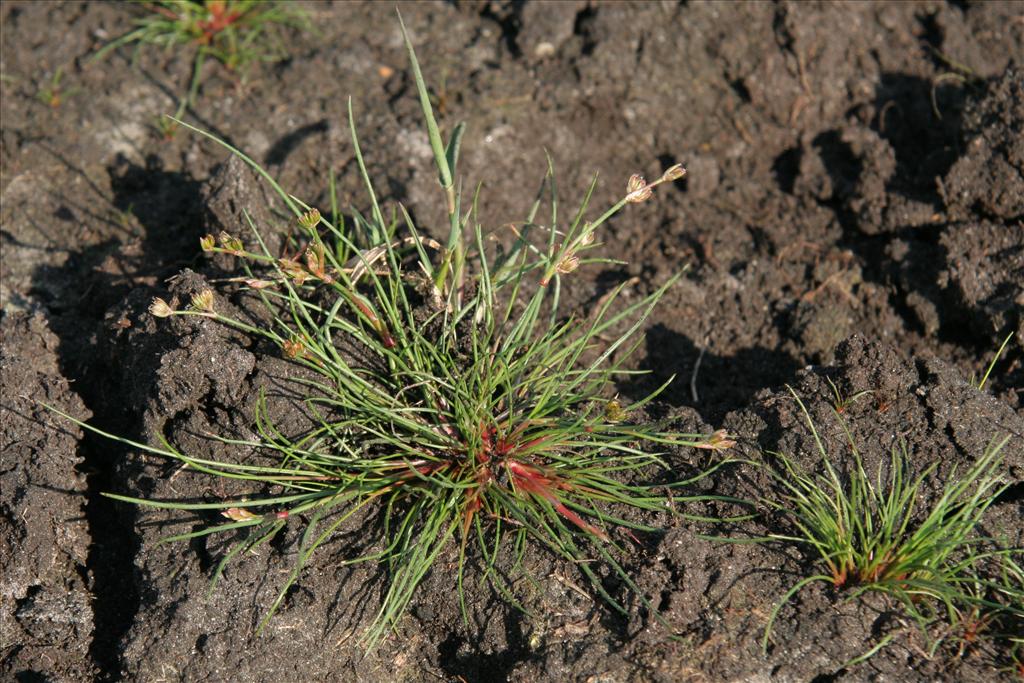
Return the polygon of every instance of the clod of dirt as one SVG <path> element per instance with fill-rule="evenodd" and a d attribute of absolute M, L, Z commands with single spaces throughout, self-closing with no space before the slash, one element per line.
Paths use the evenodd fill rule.
<path fill-rule="evenodd" d="M 245 338 L 226 327 L 201 317 L 175 317 L 159 322 L 145 312 L 148 300 L 142 292 L 136 292 L 117 308 L 113 317 L 137 319 L 141 323 L 115 339 L 107 350 L 112 366 L 122 370 L 125 400 L 136 410 L 144 409 L 143 429 L 148 434 L 160 433 L 166 421 L 205 402 L 211 405 L 229 405 L 242 391 L 243 382 L 253 370 L 256 358 L 241 343 Z M 192 295 L 211 287 L 203 277 L 189 269 L 174 277 L 166 298 L 175 309 L 186 309 Z M 223 309 L 232 305 L 218 296 L 215 305 Z"/>
<path fill-rule="evenodd" d="M 939 273 L 936 284 L 944 290 L 945 308 L 954 320 L 977 330 L 979 336 L 990 338 L 993 351 L 1009 331 L 1015 331 L 1017 340 L 1024 340 L 1024 227 L 1024 223 L 1009 224 L 987 221 L 970 221 L 949 226 L 940 237 L 940 243 L 949 256 L 943 259 L 947 267 Z"/>
<path fill-rule="evenodd" d="M 75 469 L 82 462 L 75 454 L 82 430 L 62 420 L 37 402 L 42 400 L 83 419 L 89 416 L 84 405 L 58 370 L 56 349 L 58 341 L 41 315 L 12 314 L 3 318 L 0 327 L 4 342 L 0 358 L 0 448 L 4 459 L 0 471 L 0 643 L 0 677 L 11 681 L 29 675 L 69 683 L 92 679 L 95 671 L 89 652 L 94 623 L 87 562 L 90 538 L 84 511 L 85 477 Z"/>
<path fill-rule="evenodd" d="M 587 4 L 577 0 L 572 2 L 546 3 L 526 3 L 522 10 L 522 28 L 516 38 L 516 43 L 524 55 L 532 61 L 544 59 L 555 54 L 560 46 L 573 36 L 578 14 Z"/>
<path fill-rule="evenodd" d="M 965 151 L 939 184 L 939 191 L 946 205 L 948 214 L 958 220 L 947 228 L 939 239 L 948 254 L 942 259 L 948 266 L 938 274 L 937 285 L 945 291 L 948 309 L 957 313 L 953 322 L 969 326 L 990 340 L 994 348 L 1009 331 L 1015 331 L 1018 340 L 1024 338 L 1024 228 L 1024 67 L 1011 65 L 990 85 L 984 96 L 969 103 L 964 115 Z"/>
<path fill-rule="evenodd" d="M 271 240 L 267 245 L 272 253 L 279 253 L 278 243 L 283 235 L 281 231 L 276 229 L 282 221 L 269 210 L 277 202 L 270 195 L 266 181 L 258 176 L 251 166 L 232 153 L 203 186 L 201 192 L 202 204 L 206 210 L 204 220 L 207 232 L 216 235 L 223 231 L 241 239 L 248 249 L 259 252 L 260 248 L 251 228 L 256 227 L 265 240 Z M 235 259 L 229 256 L 219 255 L 214 260 L 226 269 L 235 270 Z"/>
<path fill-rule="evenodd" d="M 990 85 L 982 99 L 969 103 L 964 115 L 965 153 L 957 160 L 938 187 L 951 216 L 961 218 L 975 213 L 992 218 L 1018 223 L 1024 219 L 1024 66 L 1012 65 Z"/>
<path fill-rule="evenodd" d="M 860 230 L 868 234 L 873 234 L 883 230 L 883 212 L 887 205 L 886 185 L 897 168 L 895 152 L 889 143 L 876 132 L 863 126 L 845 128 L 841 133 L 840 140 L 857 160 L 861 170 L 846 201 L 848 208 L 857 215 Z"/>

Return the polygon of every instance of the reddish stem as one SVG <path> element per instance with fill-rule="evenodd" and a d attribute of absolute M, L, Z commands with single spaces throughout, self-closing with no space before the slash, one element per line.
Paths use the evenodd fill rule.
<path fill-rule="evenodd" d="M 203 38 L 199 41 L 203 44 L 210 44 L 215 36 L 227 28 L 241 17 L 242 13 L 237 11 L 231 12 L 226 12 L 226 4 L 222 2 L 213 2 L 208 5 L 211 17 L 209 20 L 201 20 L 197 22 L 197 25 L 203 33 Z"/>
<path fill-rule="evenodd" d="M 587 522 L 576 513 L 566 507 L 552 490 L 554 488 L 569 488 L 552 475 L 546 475 L 536 467 L 528 465 L 515 461 L 508 461 L 506 465 L 516 488 L 548 501 L 558 513 L 580 528 L 592 534 L 605 541 L 609 540 L 607 534 Z"/>

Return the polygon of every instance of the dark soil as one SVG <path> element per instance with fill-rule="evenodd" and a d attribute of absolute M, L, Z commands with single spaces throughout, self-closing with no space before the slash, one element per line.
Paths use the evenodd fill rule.
<path fill-rule="evenodd" d="M 182 299 L 231 265 L 202 256 L 197 239 L 207 231 L 239 225 L 242 208 L 273 229 L 262 187 L 221 149 L 183 130 L 169 140 L 156 134 L 155 118 L 174 109 L 190 74 L 188 57 L 151 48 L 88 61 L 105 42 L 129 29 L 133 8 L 120 4 L 5 2 L 2 7 L 0 171 L 0 328 L 1 678 L 19 681 L 282 681 L 767 681 L 987 681 L 1013 678 L 1012 663 L 996 642 L 927 657 L 921 636 L 895 606 L 874 598 L 850 602 L 828 588 L 807 588 L 781 610 L 767 655 L 759 647 L 768 615 L 788 586 L 813 570 L 809 558 L 790 548 L 705 542 L 697 533 L 778 533 L 768 517 L 737 531 L 680 521 L 629 559 L 632 574 L 682 637 L 674 640 L 635 600 L 633 617 L 621 619 L 590 593 L 578 571 L 537 550 L 524 560 L 538 585 L 522 584 L 523 598 L 538 616 L 524 616 L 469 576 L 470 625 L 463 624 L 451 583 L 455 554 L 441 557 L 395 636 L 366 656 L 356 642 L 379 606 L 384 576 L 372 565 L 338 566 L 361 549 L 373 516 L 353 522 L 313 560 L 264 634 L 254 630 L 293 563 L 297 526 L 254 554 L 236 560 L 212 594 L 206 588 L 227 539 L 157 546 L 160 537 L 211 521 L 113 503 L 100 492 L 197 501 L 247 493 L 86 433 L 39 405 L 47 403 L 111 432 L 145 440 L 161 431 L 189 452 L 239 458 L 201 436 L 206 432 L 253 437 L 253 404 L 263 389 L 285 428 L 302 429 L 291 366 L 274 351 L 207 321 L 157 321 L 145 312 L 151 296 Z M 938 462 L 926 493 L 980 456 L 992 438 L 1009 434 L 1004 475 L 1015 484 L 991 509 L 986 525 L 1020 547 L 1024 539 L 1024 114 L 1023 5 L 1012 2 L 644 4 L 477 1 L 401 5 L 446 129 L 465 119 L 464 177 L 484 184 L 480 211 L 489 229 L 525 216 L 551 153 L 566 206 L 600 173 L 595 206 L 618 200 L 631 173 L 653 176 L 680 160 L 689 177 L 615 218 L 602 237 L 607 255 L 629 261 L 623 267 L 582 269 L 569 278 L 569 307 L 584 311 L 624 280 L 627 300 L 642 296 L 689 263 L 690 269 L 655 311 L 636 363 L 654 373 L 618 388 L 628 398 L 678 375 L 659 407 L 693 429 L 725 428 L 740 437 L 739 452 L 752 460 L 780 450 L 813 470 L 818 458 L 787 383 L 805 400 L 834 456 L 843 458 L 845 436 L 831 409 L 832 383 L 848 395 L 869 389 L 844 415 L 870 472 L 903 442 L 916 469 Z M 443 213 L 392 6 L 372 3 L 309 4 L 316 32 L 291 35 L 289 61 L 256 67 L 244 81 L 210 61 L 190 120 L 233 143 L 268 167 L 296 196 L 326 207 L 328 168 L 336 171 L 342 204 L 367 207 L 348 138 L 346 99 L 351 94 L 369 167 L 386 202 L 403 202 L 427 230 Z M 771 485 L 763 471 L 736 467 L 716 474 L 714 491 L 755 499 Z M 982 391 L 973 386 L 1008 333 L 1017 334 Z M 38 97 L 59 67 L 65 91 L 56 107 Z M 889 635 L 891 643 L 861 664 L 845 665 Z"/>

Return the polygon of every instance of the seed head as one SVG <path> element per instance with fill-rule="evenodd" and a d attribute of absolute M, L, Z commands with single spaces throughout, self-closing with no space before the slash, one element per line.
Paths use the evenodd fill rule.
<path fill-rule="evenodd" d="M 212 251 L 215 247 L 215 238 L 212 234 L 208 234 L 200 238 L 200 243 L 201 247 L 204 252 L 208 252 Z"/>
<path fill-rule="evenodd" d="M 569 254 L 560 261 L 557 266 L 556 269 L 559 274 L 569 274 L 576 270 L 579 266 L 579 258 L 573 254 Z"/>
<path fill-rule="evenodd" d="M 230 253 L 239 254 L 243 252 L 244 248 L 242 241 L 238 238 L 234 237 L 225 231 L 222 231 L 218 237 L 223 248 Z"/>
<path fill-rule="evenodd" d="M 293 336 L 292 338 L 284 342 L 283 347 L 284 352 L 287 358 L 292 359 L 300 358 L 305 355 L 305 347 L 302 341 L 297 336 Z"/>
<path fill-rule="evenodd" d="M 214 295 L 212 290 L 207 288 L 191 296 L 191 305 L 195 310 L 210 314 L 214 313 Z"/>
<path fill-rule="evenodd" d="M 317 226 L 321 219 L 321 214 L 317 209 L 313 208 L 298 218 L 298 222 L 301 227 L 308 230 Z"/>
<path fill-rule="evenodd" d="M 238 522 L 256 519 L 259 516 L 244 508 L 233 507 L 222 511 L 221 514 L 225 517 Z"/>
<path fill-rule="evenodd" d="M 627 193 L 626 201 L 630 203 L 639 203 L 644 201 L 651 197 L 652 193 L 651 187 L 647 184 L 642 175 L 634 174 L 629 179 L 627 183 Z"/>
<path fill-rule="evenodd" d="M 675 164 L 664 172 L 661 178 L 661 182 L 671 182 L 680 179 L 686 175 L 686 169 L 680 164 Z"/>
<path fill-rule="evenodd" d="M 583 230 L 578 242 L 578 246 L 583 247 L 589 246 L 594 243 L 595 237 L 593 228 L 588 221 L 584 226 Z"/>
<path fill-rule="evenodd" d="M 727 450 L 736 445 L 736 441 L 729 437 L 728 433 L 724 430 L 716 430 L 707 441 L 694 447 L 709 450 L 720 451 Z"/>
<path fill-rule="evenodd" d="M 148 310 L 150 314 L 156 317 L 163 318 L 173 315 L 175 312 L 164 299 L 158 297 L 154 297 Z"/>

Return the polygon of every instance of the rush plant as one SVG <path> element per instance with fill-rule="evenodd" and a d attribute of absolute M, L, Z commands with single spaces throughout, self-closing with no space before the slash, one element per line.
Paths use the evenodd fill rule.
<path fill-rule="evenodd" d="M 149 311 L 156 317 L 189 316 L 215 321 L 271 341 L 287 358 L 308 368 L 317 379 L 301 380 L 316 426 L 296 439 L 276 429 L 262 400 L 254 420 L 263 438 L 249 444 L 272 457 L 270 466 L 191 457 L 164 439 L 160 447 L 130 442 L 137 448 L 184 463 L 196 471 L 253 483 L 252 497 L 201 503 L 147 500 L 119 495 L 111 497 L 145 506 L 183 510 L 219 510 L 227 521 L 170 540 L 249 530 L 247 536 L 224 555 L 213 580 L 237 554 L 265 542 L 290 522 L 305 524 L 295 566 L 263 623 L 274 613 L 311 554 L 354 515 L 374 507 L 382 513 L 377 546 L 352 562 L 383 562 L 389 581 L 379 612 L 364 638 L 370 648 L 395 627 L 439 556 L 450 546 L 458 552 L 457 586 L 464 614 L 468 614 L 462 580 L 471 554 L 497 592 L 518 606 L 517 595 L 498 567 L 504 548 L 517 557 L 530 542 L 574 563 L 608 605 L 625 612 L 622 599 L 605 589 L 604 570 L 616 576 L 659 619 L 620 561 L 626 545 L 657 528 L 624 512 L 679 514 L 675 506 L 720 497 L 686 494 L 686 486 L 713 473 L 725 460 L 703 465 L 667 461 L 689 447 L 721 452 L 733 444 L 723 432 L 707 435 L 678 433 L 637 416 L 661 389 L 625 407 L 611 395 L 615 379 L 633 372 L 622 365 L 637 346 L 643 322 L 678 274 L 650 293 L 620 307 L 622 285 L 582 316 L 565 318 L 558 310 L 563 279 L 585 264 L 605 262 L 591 255 L 602 227 L 628 205 L 648 200 L 656 187 L 682 177 L 684 170 L 676 164 L 651 183 L 632 175 L 618 203 L 588 219 L 595 179 L 574 214 L 562 214 L 550 161 L 542 191 L 522 222 L 487 234 L 477 219 L 477 192 L 468 208 L 457 173 L 462 125 L 443 141 L 409 36 L 406 45 L 444 199 L 446 234 L 442 242 L 425 235 L 403 207 L 387 220 L 365 166 L 349 103 L 352 145 L 368 198 L 368 216 L 353 209 L 347 222 L 332 205 L 332 220 L 288 194 L 250 158 L 200 130 L 253 167 L 275 190 L 301 236 L 289 258 L 271 253 L 253 224 L 255 249 L 229 233 L 202 238 L 204 251 L 235 256 L 246 274 L 238 279 L 268 311 L 265 327 L 221 313 L 212 290 L 199 291 L 183 310 L 156 298 Z M 544 226 L 537 219 L 542 205 L 551 211 Z"/>
<path fill-rule="evenodd" d="M 954 626 L 989 619 L 1024 618 L 1024 605 L 1020 601 L 1023 573 L 1013 557 L 1021 551 L 1002 547 L 975 531 L 987 510 L 1007 486 L 1000 473 L 1003 449 L 1010 437 L 993 441 L 976 463 L 959 477 L 954 472 L 931 508 L 922 515 L 917 514 L 923 483 L 935 472 L 935 463 L 911 479 L 907 472 L 908 454 L 905 446 L 892 448 L 886 478 L 881 467 L 873 478 L 866 472 L 859 450 L 847 429 L 850 468 L 842 475 L 823 444 L 803 402 L 793 393 L 810 429 L 821 457 L 823 474 L 809 475 L 784 454 L 774 453 L 779 466 L 772 474 L 783 493 L 781 498 L 765 502 L 790 520 L 794 533 L 769 535 L 768 539 L 797 543 L 810 548 L 822 572 L 803 578 L 790 588 L 771 612 L 762 644 L 767 649 L 772 627 L 781 607 L 802 589 L 815 582 L 826 582 L 853 599 L 871 590 L 890 596 L 913 618 L 927 638 L 930 626 L 940 620 Z M 933 651 L 940 641 L 932 640 Z"/>
<path fill-rule="evenodd" d="M 100 59 L 111 51 L 126 45 L 154 45 L 170 50 L 181 48 L 191 51 L 192 73 L 186 93 L 181 99 L 175 116 L 160 126 L 165 135 L 173 134 L 175 123 L 195 101 L 202 79 L 202 69 L 207 59 L 214 59 L 233 72 L 243 72 L 253 63 L 278 61 L 286 57 L 278 33 L 282 27 L 308 28 L 306 13 L 291 3 L 260 0 L 160 0 L 159 2 L 140 2 L 142 13 L 135 21 L 135 28 L 104 46 L 91 59 Z"/>

